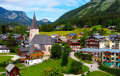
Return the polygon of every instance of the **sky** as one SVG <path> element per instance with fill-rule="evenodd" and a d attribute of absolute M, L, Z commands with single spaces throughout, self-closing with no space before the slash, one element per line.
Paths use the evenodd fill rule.
<path fill-rule="evenodd" d="M 54 21 L 57 19 L 65 13 L 69 11 L 79 7 L 85 4 L 91 0 L 0 0 L 0 7 L 2 7 L 8 10 L 24 11 L 27 15 L 28 17 L 33 18 L 34 10 L 36 15 L 37 20 L 47 19 L 53 22 Z"/>

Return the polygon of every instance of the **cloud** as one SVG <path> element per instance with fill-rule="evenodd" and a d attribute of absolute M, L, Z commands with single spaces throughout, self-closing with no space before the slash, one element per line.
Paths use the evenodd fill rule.
<path fill-rule="evenodd" d="M 84 2 L 80 0 L 23 0 L 25 1 L 21 0 L 0 0 L 0 6 L 10 10 L 14 10 L 25 11 L 51 11 L 55 12 L 58 11 L 56 12 L 61 11 L 67 11 L 62 9 L 62 8 L 57 9 L 54 7 L 58 6 L 62 6 L 61 5 L 70 7 L 68 6 L 76 6 L 80 3 L 79 2 L 83 4 L 84 4 Z"/>

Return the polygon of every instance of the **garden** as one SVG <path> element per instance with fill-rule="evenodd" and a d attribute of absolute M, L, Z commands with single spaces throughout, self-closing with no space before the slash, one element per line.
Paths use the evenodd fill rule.
<path fill-rule="evenodd" d="M 77 52 L 73 55 L 81 61 L 85 63 L 92 64 L 94 64 L 90 61 L 92 61 L 92 55 L 88 54 L 82 54 L 81 52 Z"/>

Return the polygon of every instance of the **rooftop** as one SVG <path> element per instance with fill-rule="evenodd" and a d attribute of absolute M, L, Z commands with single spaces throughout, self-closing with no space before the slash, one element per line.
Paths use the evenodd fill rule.
<path fill-rule="evenodd" d="M 84 49 L 80 49 L 80 51 L 84 51 L 93 52 L 104 52 L 108 51 L 112 53 L 120 53 L 120 49 L 114 49 L 106 48 L 100 49 L 88 48 L 82 48 Z"/>

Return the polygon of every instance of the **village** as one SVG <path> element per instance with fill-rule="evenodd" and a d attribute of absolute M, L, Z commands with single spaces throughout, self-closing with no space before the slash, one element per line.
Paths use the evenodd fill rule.
<path fill-rule="evenodd" d="M 108 36 L 103 36 L 98 33 L 95 32 L 92 36 L 86 36 L 86 37 L 85 41 L 81 41 L 83 40 L 78 38 L 82 38 L 84 36 L 85 32 L 75 33 L 69 33 L 65 36 L 57 34 L 52 34 L 54 35 L 49 36 L 46 34 L 39 34 L 39 29 L 36 20 L 35 14 L 34 14 L 31 26 L 28 29 L 29 35 L 23 35 L 15 34 L 11 36 L 16 39 L 17 39 L 17 42 L 20 43 L 19 48 L 18 48 L 16 53 L 12 53 L 10 49 L 5 45 L 0 45 L 0 57 L 3 62 L 1 60 L 0 67 L 0 74 L 4 76 L 4 75 L 8 76 L 33 76 L 45 76 L 43 75 L 38 72 L 33 72 L 35 71 L 29 68 L 31 68 L 38 65 L 41 66 L 41 67 L 37 67 L 36 70 L 40 68 L 45 69 L 43 66 L 49 67 L 47 68 L 56 66 L 55 67 L 59 66 L 60 67 L 62 71 L 60 76 L 62 76 L 64 73 L 64 76 L 73 76 L 88 75 L 90 72 L 99 71 L 99 72 L 104 68 L 103 65 L 108 66 L 107 68 L 112 69 L 112 68 L 117 69 L 115 68 L 120 68 L 120 34 L 111 34 Z M 7 34 L 1 34 L 0 37 L 1 40 L 7 40 L 10 34 L 9 33 Z M 58 61 L 55 65 L 55 62 L 51 62 L 56 60 L 62 57 L 62 62 L 61 59 L 59 60 L 57 60 L 61 62 L 59 63 Z M 110 25 L 109 30 L 114 30 L 115 27 Z M 73 71 L 72 72 L 68 71 L 71 69 L 69 68 L 73 68 Z M 71 67 L 69 63 L 70 63 L 75 66 L 73 67 Z M 103 71 L 109 72 L 108 75 L 111 72 L 104 70 Z M 85 25 L 84 28 L 87 28 L 87 25 Z M 30 71 L 28 75 L 28 70 Z M 81 45 L 84 44 L 84 47 Z M 5 60 L 3 59 L 1 58 L 5 58 Z M 77 67 L 79 68 L 74 68 L 75 67 Z M 75 24 L 74 27 L 76 27 Z M 64 52 L 63 53 L 63 54 L 60 53 Z M 6 58 L 7 56 L 8 58 L 8 59 Z M 63 67 L 61 66 L 62 64 L 63 66 Z M 26 71 L 27 73 L 24 72 Z M 73 60 L 73 64 L 72 62 Z"/>

